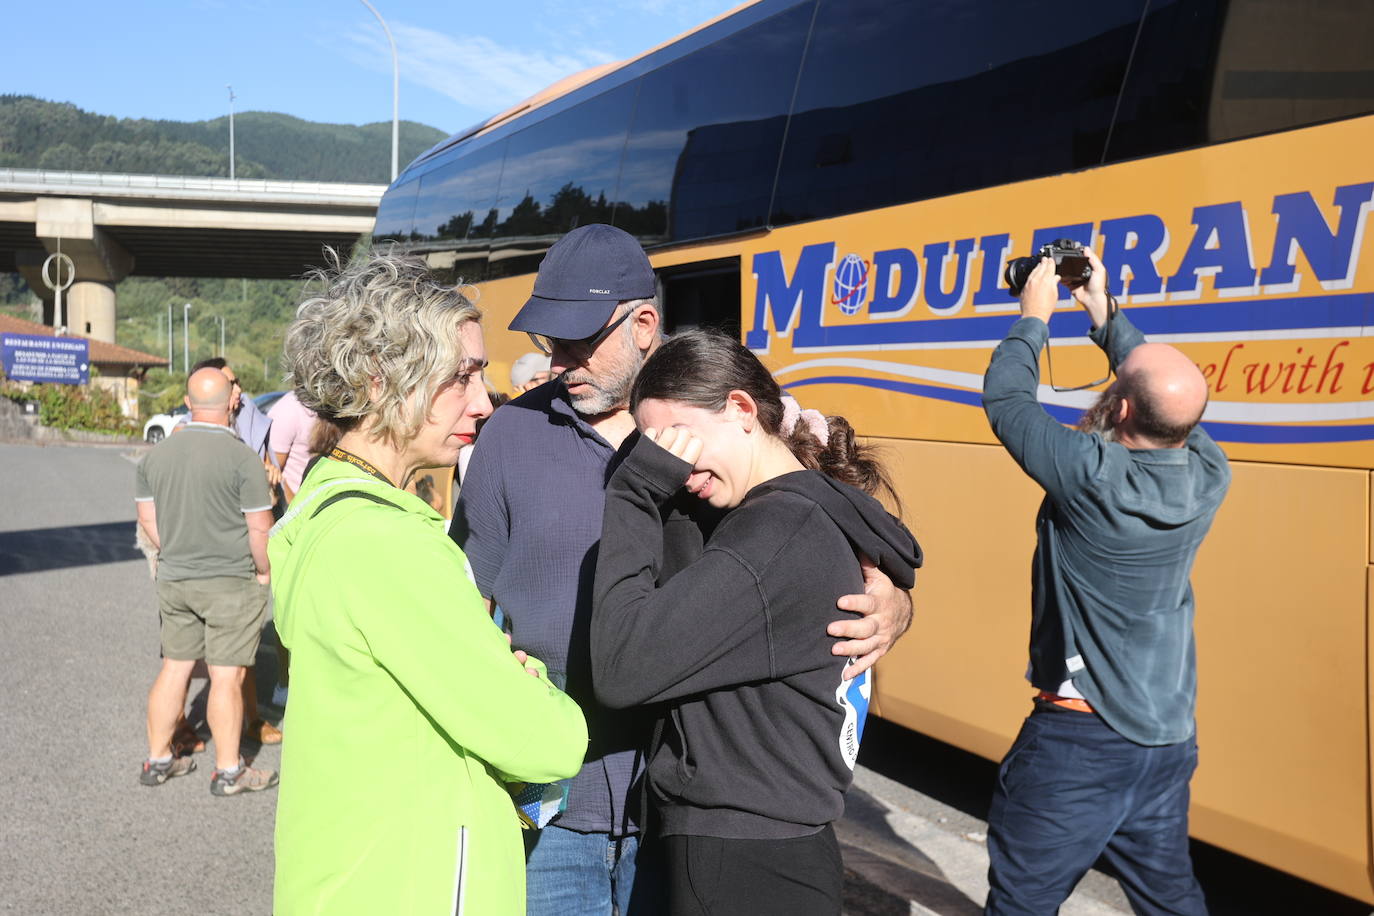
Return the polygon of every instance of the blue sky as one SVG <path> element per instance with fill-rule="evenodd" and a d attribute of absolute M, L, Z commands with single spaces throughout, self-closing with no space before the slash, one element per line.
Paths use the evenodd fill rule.
<path fill-rule="evenodd" d="M 0 60 L 0 93 L 26 94 L 69 103 L 100 114 L 193 121 L 223 116 L 229 110 L 227 84 L 234 86 L 235 109 L 283 112 L 311 120 L 346 124 L 391 120 L 391 60 L 385 37 L 371 13 L 358 0 L 239 0 L 70 1 L 53 7 L 35 3 L 7 4 L 4 17 L 10 39 Z M 400 53 L 400 115 L 452 133 L 501 110 L 566 75 L 592 65 L 633 56 L 737 5 L 729 0 L 468 0 L 462 3 L 419 0 L 371 0 L 390 25 Z"/>

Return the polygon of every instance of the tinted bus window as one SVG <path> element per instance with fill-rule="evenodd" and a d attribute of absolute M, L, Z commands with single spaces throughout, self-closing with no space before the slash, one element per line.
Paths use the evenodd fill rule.
<path fill-rule="evenodd" d="M 932 0 L 920 3 L 894 3 L 889 0 L 821 0 L 788 132 L 772 223 L 782 224 L 949 194 L 1099 164 L 1143 4 L 1142 0 L 1105 0 L 1068 9 L 1058 2 L 1015 0 Z"/>
<path fill-rule="evenodd" d="M 496 194 L 501 173 L 505 145 L 503 141 L 468 151 L 423 175 L 420 180 L 420 194 L 416 209 L 412 236 L 418 243 L 418 250 L 439 250 L 456 252 L 452 266 L 455 275 L 473 282 L 485 278 L 487 249 L 496 224 Z"/>
<path fill-rule="evenodd" d="M 378 240 L 406 241 L 410 239 L 414 216 L 417 195 L 420 185 L 419 180 L 415 180 L 389 190 L 379 204 L 374 236 Z"/>
<path fill-rule="evenodd" d="M 1374 4 L 1364 0 L 1338 0 L 1316 4 L 1298 0 L 1152 0 L 1125 86 L 1108 154 L 1109 162 L 1241 138 L 1374 111 Z"/>
<path fill-rule="evenodd" d="M 1123 91 L 1105 161 L 1115 161 L 1208 143 L 1207 114 L 1220 34 L 1225 15 L 1225 0 L 1154 0 L 1142 24 L 1139 39 Z"/>
<path fill-rule="evenodd" d="M 510 136 L 501 177 L 495 245 L 491 260 L 491 276 L 506 276 L 536 270 L 544 252 L 561 234 L 588 222 L 611 222 L 621 161 L 636 89 L 629 83 L 537 123 Z"/>
<path fill-rule="evenodd" d="M 765 225 L 770 194 L 787 113 L 813 8 L 805 2 L 643 76 L 639 82 L 639 94 L 621 175 L 614 222 L 647 243 L 696 238 Z"/>

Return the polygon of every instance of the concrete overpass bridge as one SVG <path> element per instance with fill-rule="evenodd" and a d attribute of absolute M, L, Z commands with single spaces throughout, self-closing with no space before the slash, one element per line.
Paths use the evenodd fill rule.
<path fill-rule="evenodd" d="M 321 249 L 325 244 L 346 250 L 371 229 L 385 185 L 168 176 L 88 172 L 0 169 L 0 271 L 21 273 L 44 302 L 44 323 L 53 324 L 53 299 L 39 272 L 46 257 L 59 251 L 73 258 L 76 280 L 64 295 L 64 324 L 74 332 L 113 343 L 116 313 L 115 285 L 126 276 L 292 278 L 322 263 Z"/>

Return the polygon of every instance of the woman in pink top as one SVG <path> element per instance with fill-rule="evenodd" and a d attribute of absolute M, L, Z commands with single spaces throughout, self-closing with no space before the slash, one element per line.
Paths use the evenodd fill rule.
<path fill-rule="evenodd" d="M 305 469 L 311 456 L 309 447 L 311 432 L 316 422 L 316 413 L 302 405 L 293 392 L 288 392 L 273 405 L 268 414 L 272 421 L 269 437 L 270 448 L 282 468 L 283 484 L 287 501 L 291 500 L 300 487 Z"/>

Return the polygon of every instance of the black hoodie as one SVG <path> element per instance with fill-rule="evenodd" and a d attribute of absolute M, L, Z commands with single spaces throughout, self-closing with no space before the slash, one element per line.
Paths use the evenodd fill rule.
<path fill-rule="evenodd" d="M 659 582 L 665 561 L 662 510 L 687 479 L 692 467 L 648 439 L 639 439 L 610 480 L 597 563 L 591 631 L 593 682 L 599 701 L 612 708 L 667 702 L 668 720 L 650 754 L 649 781 L 664 833 L 737 838 L 780 838 L 810 835 L 841 816 L 868 704 L 869 675 L 842 681 L 846 659 L 832 655 L 826 625 L 845 616 L 835 605 L 839 597 L 864 591 L 858 553 L 868 556 L 902 589 L 912 587 L 921 549 L 906 528 L 869 495 L 810 470 L 790 473 L 757 485 L 720 521 L 699 558 L 665 582 Z"/>

